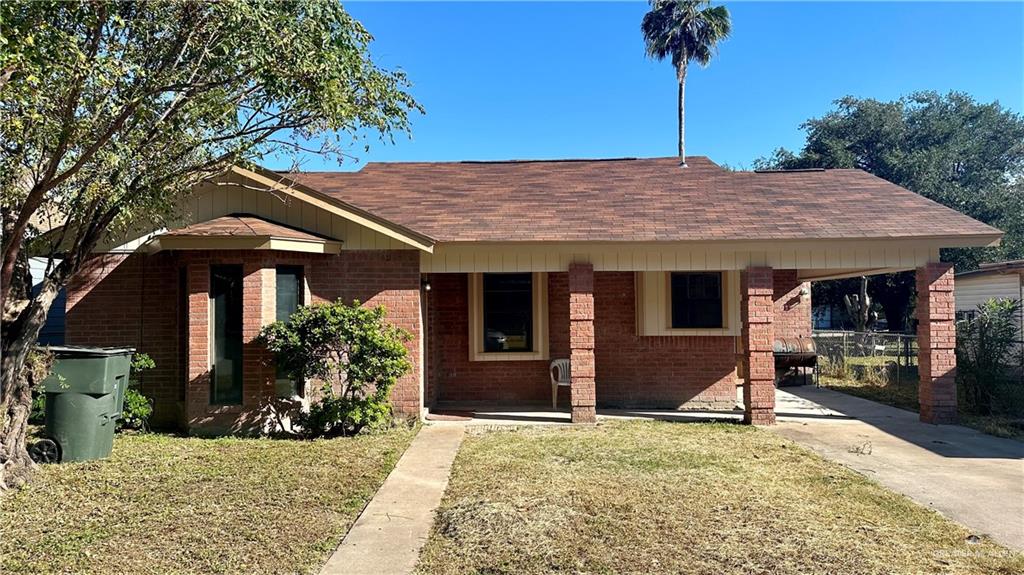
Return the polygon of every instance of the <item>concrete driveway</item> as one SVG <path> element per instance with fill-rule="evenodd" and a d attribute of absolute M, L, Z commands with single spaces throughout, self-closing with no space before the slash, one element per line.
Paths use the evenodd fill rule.
<path fill-rule="evenodd" d="M 1024 443 L 990 436 L 965 427 L 948 425 L 940 426 L 920 423 L 917 414 L 833 391 L 808 386 L 778 390 L 776 410 L 779 422 L 772 430 L 832 460 L 839 462 L 920 503 L 1008 547 L 1024 551 Z"/>

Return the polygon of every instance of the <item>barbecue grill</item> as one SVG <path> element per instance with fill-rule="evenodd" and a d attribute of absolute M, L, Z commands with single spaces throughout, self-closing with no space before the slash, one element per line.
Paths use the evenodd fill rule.
<path fill-rule="evenodd" d="M 774 341 L 773 349 L 776 385 L 780 385 L 787 377 L 791 373 L 798 375 L 802 372 L 803 378 L 803 384 L 807 384 L 808 368 L 810 369 L 814 383 L 818 383 L 818 357 L 814 340 L 809 337 L 799 337 L 795 338 L 779 338 Z"/>

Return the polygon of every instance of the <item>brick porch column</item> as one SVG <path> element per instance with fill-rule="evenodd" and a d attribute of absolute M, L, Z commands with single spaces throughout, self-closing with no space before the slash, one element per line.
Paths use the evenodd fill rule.
<path fill-rule="evenodd" d="M 571 385 L 570 389 L 571 409 L 571 418 L 573 423 L 596 423 L 595 362 L 594 350 L 595 344 L 593 287 L 594 283 L 593 266 L 589 263 L 572 263 L 569 267 L 568 274 L 570 301 L 570 337 Z"/>
<path fill-rule="evenodd" d="M 954 277 L 952 265 L 945 263 L 929 263 L 916 270 L 918 336 L 919 388 L 920 420 L 927 423 L 948 424 L 957 422 L 955 335 Z"/>
<path fill-rule="evenodd" d="M 745 368 L 746 376 L 743 386 L 744 410 L 744 422 L 757 425 L 771 425 L 775 423 L 775 411 L 774 359 L 773 352 L 774 334 L 773 269 L 769 267 L 751 267 L 741 272 L 741 313 L 743 354 L 742 359 Z"/>
<path fill-rule="evenodd" d="M 210 288 L 209 259 L 204 254 L 192 253 L 183 259 L 186 264 L 186 282 L 188 309 L 187 318 L 187 338 L 185 344 L 186 363 L 187 369 L 185 385 L 185 403 L 183 427 L 187 430 L 194 424 L 200 422 L 207 412 L 209 404 L 211 379 L 209 354 L 210 348 L 209 331 L 210 311 L 209 292 Z"/>

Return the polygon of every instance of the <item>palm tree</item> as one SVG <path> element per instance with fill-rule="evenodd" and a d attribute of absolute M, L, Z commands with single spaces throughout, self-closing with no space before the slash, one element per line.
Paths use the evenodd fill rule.
<path fill-rule="evenodd" d="M 690 61 L 694 61 L 703 67 L 707 66 L 717 50 L 717 44 L 728 37 L 731 31 L 730 12 L 723 6 L 710 6 L 710 0 L 650 0 L 651 10 L 644 16 L 641 27 L 644 37 L 648 56 L 661 60 L 670 57 L 677 73 L 678 85 L 678 151 L 681 165 L 685 167 L 685 144 L 684 131 L 685 109 L 685 83 L 687 68 Z"/>

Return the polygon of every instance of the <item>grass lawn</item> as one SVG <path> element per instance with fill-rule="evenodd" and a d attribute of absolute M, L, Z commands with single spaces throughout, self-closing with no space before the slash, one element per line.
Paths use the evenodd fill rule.
<path fill-rule="evenodd" d="M 42 466 L 28 488 L 0 496 L 0 573 L 293 573 L 316 572 L 350 527 L 414 436 L 414 430 L 399 429 L 380 434 L 310 442 L 264 439 L 202 439 L 153 434 L 118 436 L 111 459 L 96 462 Z"/>
<path fill-rule="evenodd" d="M 533 574 L 556 572 L 581 573 L 1023 573 L 1024 558 L 988 541 L 968 543 L 969 531 L 837 464 L 833 464 L 767 431 L 731 424 L 688 424 L 657 422 L 618 422 L 589 427 L 534 428 L 511 431 L 473 431 L 467 438 L 456 459 L 450 483 L 417 571 L 426 574 L 485 573 Z"/>
<path fill-rule="evenodd" d="M 878 384 L 870 383 L 851 378 L 838 378 L 821 376 L 821 385 L 834 390 L 915 412 L 919 411 L 918 394 L 918 384 L 915 370 L 911 377 L 902 376 L 900 384 L 892 383 Z M 984 416 L 961 411 L 958 416 L 961 424 L 991 435 L 1024 441 L 1024 427 L 1020 424 L 1024 421 L 1024 417 L 1011 417 L 1003 415 L 992 415 Z"/>

